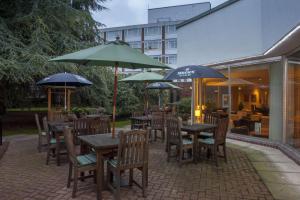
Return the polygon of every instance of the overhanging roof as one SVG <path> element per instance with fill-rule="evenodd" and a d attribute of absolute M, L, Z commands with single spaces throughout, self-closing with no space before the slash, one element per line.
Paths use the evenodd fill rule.
<path fill-rule="evenodd" d="M 217 6 L 201 14 L 191 18 L 178 24 L 176 27 L 178 29 L 186 25 L 202 18 L 209 15 L 222 9 L 239 1 L 241 0 L 229 0 L 225 2 L 224 3 Z"/>
<path fill-rule="evenodd" d="M 271 62 L 278 61 L 281 56 L 288 56 L 300 49 L 300 24 L 297 25 L 297 26 L 292 29 L 278 41 L 275 44 L 262 54 L 258 55 L 240 58 L 229 60 L 214 63 L 204 64 L 206 66 L 215 66 L 226 65 L 230 65 L 238 63 L 248 63 L 252 61 Z"/>

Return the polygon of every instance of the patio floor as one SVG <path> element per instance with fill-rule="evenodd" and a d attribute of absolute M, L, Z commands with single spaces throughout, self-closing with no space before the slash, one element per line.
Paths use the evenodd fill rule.
<path fill-rule="evenodd" d="M 180 167 L 175 160 L 167 163 L 163 143 L 157 142 L 150 145 L 149 179 L 148 194 L 147 199 L 167 200 L 176 199 L 273 199 L 271 194 L 252 165 L 245 152 L 240 151 L 236 148 L 228 148 L 228 162 L 226 165 L 221 158 L 219 168 L 209 161 L 203 161 L 197 164 L 190 163 Z M 71 189 L 66 188 L 68 165 L 65 163 L 58 167 L 53 161 L 49 166 L 45 165 L 46 153 L 38 153 L 36 149 L 37 138 L 33 136 L 22 136 L 11 139 L 10 144 L 6 153 L 0 161 L 0 199 L 6 200 L 17 199 L 44 199 L 71 199 Z M 79 181 L 79 189 L 76 199 L 96 199 L 95 186 L 90 179 L 83 182 Z M 141 190 L 135 186 L 131 188 L 125 187 L 121 189 L 121 198 L 125 200 L 143 199 L 141 196 Z M 112 194 L 108 191 L 104 191 L 103 194 L 104 199 L 112 199 Z M 136 177 L 139 181 L 139 173 L 136 171 Z"/>

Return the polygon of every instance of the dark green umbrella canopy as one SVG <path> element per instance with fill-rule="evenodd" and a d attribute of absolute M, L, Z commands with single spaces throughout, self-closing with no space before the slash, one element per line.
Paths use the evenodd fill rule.
<path fill-rule="evenodd" d="M 68 54 L 49 60 L 51 61 L 64 62 L 68 62 L 80 64 L 85 65 L 96 65 L 110 67 L 115 66 L 114 86 L 113 107 L 113 125 L 112 134 L 114 138 L 115 132 L 115 118 L 116 108 L 117 86 L 117 72 L 118 67 L 135 69 L 142 68 L 164 68 L 168 69 L 169 67 L 148 56 L 133 48 L 129 47 L 128 43 L 121 41 L 117 37 L 116 41 L 105 43 L 105 44 Z"/>
<path fill-rule="evenodd" d="M 146 89 L 157 89 L 161 90 L 168 89 L 181 89 L 181 88 L 173 84 L 165 82 L 154 82 L 156 83 L 152 83 L 147 86 Z"/>
<path fill-rule="evenodd" d="M 110 42 L 105 44 L 93 47 L 72 53 L 61 56 L 55 58 L 50 60 L 51 61 L 65 62 L 69 62 L 81 64 L 86 65 L 114 66 L 118 64 L 119 67 L 134 69 L 145 68 L 163 68 L 167 69 L 171 68 L 144 54 L 137 50 L 132 48 L 125 42 L 118 40 Z"/>
<path fill-rule="evenodd" d="M 164 76 L 161 75 L 154 72 L 141 72 L 125 78 L 119 81 L 122 82 L 150 82 L 165 81 L 163 80 Z"/>

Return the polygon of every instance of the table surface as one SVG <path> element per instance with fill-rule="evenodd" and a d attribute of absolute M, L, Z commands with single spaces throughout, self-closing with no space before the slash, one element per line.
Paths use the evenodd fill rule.
<path fill-rule="evenodd" d="M 203 131 L 215 128 L 217 127 L 217 125 L 211 124 L 194 124 L 192 125 L 183 125 L 181 128 L 182 131 L 193 132 L 191 133 L 195 132 L 197 133 Z"/>
<path fill-rule="evenodd" d="M 111 115 L 97 114 L 90 114 L 85 116 L 88 118 L 92 118 L 105 117 L 111 117 Z"/>
<path fill-rule="evenodd" d="M 71 122 L 66 122 L 52 121 L 53 122 L 48 122 L 49 127 L 51 131 L 58 132 L 62 132 L 65 127 L 68 126 L 72 126 L 73 123 Z"/>
<path fill-rule="evenodd" d="M 113 138 L 111 133 L 106 133 L 108 134 L 104 134 L 86 135 L 78 136 L 79 140 L 80 140 L 90 146 L 97 150 L 102 150 L 116 148 L 118 147 L 119 141 L 118 135 L 114 135 L 116 136 Z"/>

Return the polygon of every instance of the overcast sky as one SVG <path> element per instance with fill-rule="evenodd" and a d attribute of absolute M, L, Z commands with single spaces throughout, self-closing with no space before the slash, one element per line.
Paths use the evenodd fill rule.
<path fill-rule="evenodd" d="M 154 8 L 161 7 L 178 5 L 194 3 L 206 2 L 210 1 L 213 7 L 214 7 L 227 0 L 106 0 L 108 1 L 103 5 L 109 9 L 98 13 L 94 13 L 94 19 L 106 25 L 106 27 L 112 27 L 130 25 L 147 23 L 147 8 Z"/>

